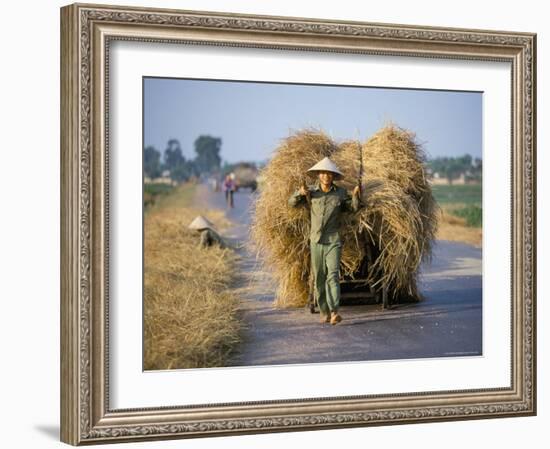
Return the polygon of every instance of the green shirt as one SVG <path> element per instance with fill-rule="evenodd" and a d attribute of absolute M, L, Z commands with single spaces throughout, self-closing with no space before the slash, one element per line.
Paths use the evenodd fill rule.
<path fill-rule="evenodd" d="M 319 182 L 314 186 L 308 188 L 311 195 L 311 220 L 310 241 L 318 243 L 329 243 L 340 242 L 339 230 L 341 223 L 341 215 L 345 212 L 356 212 L 362 207 L 358 195 L 351 196 L 347 190 L 333 183 L 328 192 L 323 192 L 320 186 Z M 289 198 L 288 203 L 290 206 L 295 207 L 308 204 L 305 196 L 301 195 L 297 189 Z"/>

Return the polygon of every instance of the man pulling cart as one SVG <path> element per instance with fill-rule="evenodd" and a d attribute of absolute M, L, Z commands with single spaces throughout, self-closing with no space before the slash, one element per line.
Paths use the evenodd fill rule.
<path fill-rule="evenodd" d="M 343 179 L 343 174 L 329 158 L 325 157 L 307 171 L 318 176 L 316 184 L 311 188 L 303 185 L 290 196 L 288 202 L 291 207 L 309 206 L 310 210 L 311 229 L 309 238 L 315 301 L 319 307 L 322 323 L 330 323 L 334 325 L 342 321 L 342 317 L 339 313 L 340 299 L 340 289 L 339 274 L 342 246 L 342 241 L 339 233 L 342 214 L 349 212 L 356 212 L 363 206 L 360 200 L 360 188 L 357 184 L 351 195 L 344 188 L 334 184 L 334 180 Z"/>

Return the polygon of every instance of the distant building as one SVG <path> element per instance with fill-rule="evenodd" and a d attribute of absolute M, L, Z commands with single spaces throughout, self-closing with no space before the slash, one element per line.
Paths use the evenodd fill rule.
<path fill-rule="evenodd" d="M 164 177 L 154 178 L 144 177 L 144 184 L 164 184 L 168 185 L 175 186 L 178 184 L 177 182 L 168 177 Z"/>
<path fill-rule="evenodd" d="M 442 177 L 439 173 L 435 172 L 431 178 L 428 178 L 432 185 L 456 185 L 475 184 L 479 184 L 481 181 L 475 178 L 468 174 L 462 173 L 450 183 L 448 177 Z"/>

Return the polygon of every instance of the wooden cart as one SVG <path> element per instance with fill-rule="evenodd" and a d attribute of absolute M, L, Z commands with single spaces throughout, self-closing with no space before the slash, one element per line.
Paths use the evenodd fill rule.
<path fill-rule="evenodd" d="M 368 245 L 366 256 L 358 270 L 353 277 L 349 276 L 340 276 L 341 302 L 345 302 L 348 300 L 354 300 L 367 303 L 374 302 L 382 305 L 383 309 L 387 309 L 391 308 L 390 300 L 387 287 L 384 285 L 380 288 L 375 288 L 366 281 L 368 271 L 373 265 L 375 259 L 374 254 L 375 250 Z M 313 276 L 310 275 L 309 284 L 308 307 L 311 313 L 315 313 L 318 308 L 314 295 Z"/>

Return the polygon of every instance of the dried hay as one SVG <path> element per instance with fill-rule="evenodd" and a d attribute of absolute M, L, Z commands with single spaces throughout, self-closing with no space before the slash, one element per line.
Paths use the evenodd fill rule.
<path fill-rule="evenodd" d="M 262 261 L 267 265 L 266 270 L 272 271 L 278 285 L 276 304 L 283 306 L 301 305 L 307 303 L 308 291 L 307 285 L 310 268 L 309 263 L 309 211 L 304 208 L 291 208 L 288 204 L 289 196 L 296 187 L 311 181 L 312 177 L 305 171 L 326 156 L 331 157 L 337 148 L 333 141 L 323 132 L 314 130 L 298 131 L 282 141 L 269 163 L 262 169 L 261 176 L 265 180 L 255 204 L 251 228 L 251 232 L 257 253 L 262 255 Z"/>
<path fill-rule="evenodd" d="M 199 239 L 198 232 L 188 229 L 189 222 L 199 214 L 205 214 L 220 229 L 230 225 L 222 211 L 207 211 L 190 207 L 187 203 L 193 191 L 188 184 L 179 187 L 152 208 L 145 216 L 144 229 L 144 370 L 196 368 L 225 366 L 240 339 L 241 324 L 238 318 L 238 297 L 230 288 L 235 278 L 236 254 L 230 249 L 216 246 L 202 248 L 198 245 Z"/>
<path fill-rule="evenodd" d="M 377 287 L 387 285 L 390 293 L 397 301 L 416 300 L 420 298 L 416 285 L 416 275 L 421 262 L 430 259 L 432 246 L 437 228 L 437 217 L 438 207 L 432 195 L 431 188 L 424 171 L 426 157 L 422 148 L 415 140 L 415 135 L 394 125 L 388 125 L 380 130 L 362 146 L 363 164 L 362 185 L 367 185 L 377 181 L 381 184 L 374 192 L 368 193 L 363 192 L 362 198 L 366 206 L 357 213 L 355 219 L 360 224 L 342 228 L 342 238 L 349 242 L 353 242 L 363 248 L 370 244 L 376 255 L 376 259 L 369 273 L 368 282 Z M 359 167 L 358 142 L 345 142 L 340 146 L 340 150 L 334 157 L 334 161 L 348 175 L 340 184 L 350 190 L 357 183 Z"/>
<path fill-rule="evenodd" d="M 257 253 L 273 273 L 278 285 L 276 300 L 277 306 L 301 306 L 307 303 L 310 266 L 309 239 L 309 209 L 305 207 L 291 208 L 288 204 L 289 195 L 305 182 L 312 184 L 316 179 L 306 175 L 306 170 L 325 156 L 330 157 L 345 175 L 339 185 L 351 191 L 358 182 L 360 162 L 359 151 L 363 152 L 363 168 L 361 180 L 361 200 L 366 206 L 358 212 L 344 215 L 341 230 L 343 244 L 341 274 L 354 277 L 369 251 L 375 255 L 375 261 L 368 273 L 368 282 L 380 289 L 384 284 L 395 301 L 418 300 L 419 295 L 416 285 L 416 274 L 423 258 L 429 258 L 437 224 L 437 207 L 424 172 L 425 156 L 413 133 L 388 124 L 363 145 L 356 141 L 347 141 L 338 145 L 321 131 L 315 130 L 300 131 L 283 140 L 261 174 L 266 181 L 256 201 L 252 224 L 252 235 Z"/>

